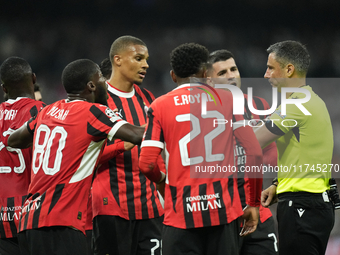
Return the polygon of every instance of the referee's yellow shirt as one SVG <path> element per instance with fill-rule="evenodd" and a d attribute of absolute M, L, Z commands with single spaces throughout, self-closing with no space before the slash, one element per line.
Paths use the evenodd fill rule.
<path fill-rule="evenodd" d="M 310 100 L 302 105 L 312 114 L 307 116 L 294 104 L 287 104 L 285 117 L 281 113 L 281 106 L 279 106 L 273 114 L 268 118 L 271 120 L 266 123 L 267 128 L 272 132 L 276 134 L 283 135 L 277 140 L 278 156 L 278 174 L 279 184 L 277 188 L 277 193 L 304 191 L 314 193 L 322 193 L 329 188 L 329 178 L 331 178 L 331 173 L 334 169 L 331 164 L 333 149 L 333 132 L 330 117 L 326 106 L 323 100 L 316 94 L 315 94 L 310 86 L 301 86 L 312 94 Z M 306 94 L 294 92 L 288 99 L 295 99 L 304 98 Z"/>

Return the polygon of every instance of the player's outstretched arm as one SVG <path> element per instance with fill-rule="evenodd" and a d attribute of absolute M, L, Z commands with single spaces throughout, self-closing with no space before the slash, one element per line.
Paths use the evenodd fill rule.
<path fill-rule="evenodd" d="M 13 132 L 9 137 L 7 143 L 7 145 L 13 148 L 17 148 L 22 149 L 32 146 L 33 140 L 33 135 L 29 132 L 27 127 L 27 123 L 25 123 L 18 129 Z"/>
<path fill-rule="evenodd" d="M 140 144 L 142 140 L 145 129 L 145 127 L 141 127 L 132 125 L 128 123 L 127 123 L 123 125 L 116 131 L 115 138 L 118 138 L 124 141 L 126 141 L 130 142 L 134 144 Z"/>

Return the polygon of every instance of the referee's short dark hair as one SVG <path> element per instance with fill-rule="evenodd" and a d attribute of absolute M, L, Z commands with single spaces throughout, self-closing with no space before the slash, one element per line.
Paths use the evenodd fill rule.
<path fill-rule="evenodd" d="M 267 49 L 267 53 L 275 53 L 275 60 L 279 63 L 282 68 L 290 63 L 294 65 L 295 69 L 302 74 L 306 74 L 308 70 L 310 63 L 310 56 L 306 47 L 299 42 L 295 41 L 287 40 L 286 41 L 278 42 L 272 45 Z"/>
<path fill-rule="evenodd" d="M 209 52 L 206 47 L 196 43 L 186 43 L 177 47 L 171 52 L 170 57 L 170 62 L 172 69 L 176 76 L 182 78 L 186 78 L 199 72 L 202 68 L 206 68 L 207 63 L 209 55 Z"/>
<path fill-rule="evenodd" d="M 88 59 L 79 59 L 68 64 L 64 69 L 62 73 L 62 83 L 67 93 L 79 93 L 83 91 L 86 87 L 87 83 L 91 80 L 92 77 L 99 69 L 98 65 L 92 61 Z"/>

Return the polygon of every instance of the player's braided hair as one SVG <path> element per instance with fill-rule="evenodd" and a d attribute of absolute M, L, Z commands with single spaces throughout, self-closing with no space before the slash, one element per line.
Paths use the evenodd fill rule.
<path fill-rule="evenodd" d="M 62 83 L 67 93 L 77 93 L 82 92 L 85 88 L 87 84 L 91 79 L 94 74 L 98 71 L 98 65 L 92 61 L 88 59 L 79 59 L 68 64 L 64 69 L 62 73 Z"/>
<path fill-rule="evenodd" d="M 300 42 L 288 40 L 286 41 L 278 42 L 272 45 L 267 49 L 267 53 L 274 53 L 275 55 L 275 60 L 279 63 L 282 68 L 288 64 L 289 63 L 293 64 L 295 68 L 299 73 L 306 74 L 308 70 L 310 63 L 310 56 L 305 46 L 300 43 Z"/>
<path fill-rule="evenodd" d="M 25 59 L 18 57 L 8 57 L 2 64 L 0 68 L 0 72 L 1 80 L 4 84 L 13 84 L 25 80 L 27 76 L 32 74 L 32 70 L 30 65 L 29 64 Z"/>
<path fill-rule="evenodd" d="M 209 54 L 207 48 L 199 44 L 195 43 L 186 43 L 179 46 L 172 51 L 170 55 L 170 61 L 172 69 L 176 75 L 181 78 L 185 78 L 189 77 L 194 74 L 199 73 L 200 69 L 205 67 L 208 60 Z"/>

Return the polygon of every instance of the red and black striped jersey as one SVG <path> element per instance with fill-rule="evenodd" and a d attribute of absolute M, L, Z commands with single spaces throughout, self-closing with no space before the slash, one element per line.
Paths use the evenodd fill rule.
<path fill-rule="evenodd" d="M 95 177 L 92 187 L 92 197 L 93 217 L 100 215 L 112 215 L 119 216 L 128 220 L 135 220 L 155 218 L 163 215 L 163 209 L 159 201 L 158 193 L 155 184 L 149 180 L 141 173 L 138 165 L 139 161 L 140 147 L 136 145 L 131 151 L 127 151 L 118 155 L 110 160 L 99 168 Z M 146 124 L 146 114 L 147 110 L 154 98 L 153 94 L 147 90 L 135 85 L 132 92 L 124 92 L 117 89 L 108 83 L 108 106 L 112 109 L 118 109 L 118 114 L 125 120 L 131 124 L 138 126 Z M 108 142 L 106 146 L 110 146 L 113 142 Z M 121 141 L 117 139 L 115 142 Z"/>
<path fill-rule="evenodd" d="M 26 197 L 31 177 L 31 164 L 32 152 L 31 148 L 23 149 L 15 149 L 7 146 L 7 139 L 12 132 L 20 127 L 27 121 L 38 113 L 45 105 L 43 102 L 28 98 L 21 97 L 14 100 L 10 99 L 0 105 L 0 209 L 0 238 L 11 238 L 17 236 L 17 229 L 23 203 Z"/>
<path fill-rule="evenodd" d="M 239 192 L 243 209 L 247 204 L 247 199 L 249 195 L 249 179 L 245 175 L 244 171 L 240 171 L 241 167 L 245 166 L 246 162 L 246 156 L 245 152 L 236 139 L 235 140 L 234 152 L 235 156 L 235 162 L 238 168 L 238 182 Z M 274 142 L 262 150 L 263 154 L 264 164 L 268 164 L 269 161 L 271 165 L 277 164 L 277 152 L 276 143 Z M 262 115 L 257 115 L 250 112 L 248 105 L 248 95 L 244 93 L 244 119 L 249 120 L 256 120 L 258 121 L 263 120 L 268 116 Z M 270 108 L 268 103 L 265 99 L 258 97 L 254 96 L 252 102 L 254 108 L 258 110 L 266 110 Z M 269 208 L 265 208 L 261 205 L 259 210 L 260 214 L 260 221 L 263 222 L 273 215 L 272 214 Z"/>
<path fill-rule="evenodd" d="M 61 100 L 44 108 L 36 117 L 28 121 L 27 128 L 34 136 L 33 141 L 32 174 L 31 183 L 28 190 L 28 196 L 24 204 L 19 225 L 19 231 L 52 226 L 70 226 L 85 233 L 85 224 L 87 209 L 87 205 L 93 173 L 107 138 L 111 140 L 119 128 L 126 123 L 106 106 L 78 100 L 73 101 Z"/>
<path fill-rule="evenodd" d="M 246 144 L 242 143 L 248 150 L 255 144 L 261 153 L 260 147 L 253 132 L 250 127 L 240 127 L 233 131 L 233 123 L 244 120 L 242 115 L 233 115 L 233 99 L 231 93 L 224 90 L 219 90 L 220 102 L 214 101 L 206 92 L 206 87 L 192 84 L 184 84 L 155 100 L 151 105 L 148 111 L 148 125 L 142 145 L 142 150 L 146 147 L 156 147 L 164 149 L 166 157 L 165 161 L 167 170 L 165 184 L 164 224 L 175 227 L 184 229 L 204 227 L 226 224 L 236 219 L 243 214 L 240 198 L 237 186 L 237 180 L 235 172 L 233 148 L 233 134 L 240 138 L 242 142 L 246 140 Z M 206 115 L 201 112 L 201 103 L 203 98 L 207 98 Z M 257 190 L 257 200 L 261 191 Z M 244 140 L 241 136 L 248 137 Z M 142 157 L 140 162 L 145 162 Z"/>

